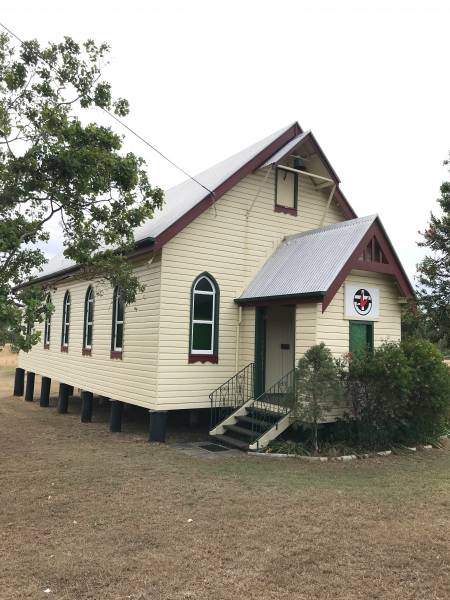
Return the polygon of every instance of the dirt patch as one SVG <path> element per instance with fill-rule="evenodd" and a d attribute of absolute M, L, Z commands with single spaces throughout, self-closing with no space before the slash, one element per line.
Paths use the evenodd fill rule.
<path fill-rule="evenodd" d="M 438 450 L 418 455 L 371 459 L 345 464 L 306 464 L 293 460 L 275 461 L 239 456 L 217 461 L 199 460 L 163 445 L 146 442 L 146 424 L 124 422 L 124 433 L 109 434 L 107 409 L 97 406 L 92 424 L 80 424 L 78 403 L 72 402 L 68 415 L 57 415 L 54 396 L 49 409 L 9 396 L 12 385 L 11 375 L 0 377 L 0 507 L 1 554 L 0 598 L 12 600 L 40 598 L 114 600 L 227 600 L 231 597 L 248 600 L 347 600 L 448 599 L 450 595 L 450 451 Z"/>

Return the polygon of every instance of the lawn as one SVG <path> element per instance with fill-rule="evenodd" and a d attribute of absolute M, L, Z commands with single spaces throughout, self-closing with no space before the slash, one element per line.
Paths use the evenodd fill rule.
<path fill-rule="evenodd" d="M 10 396 L 13 370 L 3 369 L 0 376 L 1 541 L 0 599 L 11 600 L 30 598 L 117 600 L 257 600 L 449 599 L 450 591 L 450 451 L 445 449 L 409 455 L 364 460 L 346 464 L 306 464 L 299 461 L 241 457 L 196 460 L 167 445 L 148 444 L 144 428 L 135 427 L 116 435 L 108 432 L 106 410 L 98 411 L 92 424 L 80 424 L 77 404 L 68 415 L 57 415 L 54 400 L 49 410 Z"/>

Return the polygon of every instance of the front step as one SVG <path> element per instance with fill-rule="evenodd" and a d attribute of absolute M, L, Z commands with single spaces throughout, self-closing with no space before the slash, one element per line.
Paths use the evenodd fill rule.
<path fill-rule="evenodd" d="M 244 451 L 248 451 L 249 447 L 249 443 L 233 437 L 227 435 L 221 434 L 215 434 L 214 438 L 223 444 Z"/>
<path fill-rule="evenodd" d="M 213 426 L 210 432 L 210 436 L 226 445 L 246 451 L 260 451 L 276 438 L 292 424 L 294 417 L 292 413 L 292 401 L 291 394 L 286 391 L 280 392 L 280 390 L 291 390 L 295 382 L 295 369 L 293 369 L 268 390 L 256 397 L 251 397 L 252 389 L 245 394 L 246 399 L 234 411 L 221 421 Z M 228 382 L 210 395 L 211 399 L 211 408 L 215 410 L 217 402 L 216 396 L 218 391 L 225 389 Z M 254 371 L 254 364 L 249 365 Z"/>
<path fill-rule="evenodd" d="M 248 451 L 251 445 L 254 445 L 256 439 L 274 427 L 274 421 L 260 419 L 258 416 L 260 412 L 252 408 L 250 417 L 247 410 L 242 414 L 235 415 L 234 422 L 225 422 L 222 427 L 222 433 L 212 434 L 215 439 L 224 444 L 244 451 Z M 265 414 L 266 418 L 271 419 L 271 415 Z"/>
<path fill-rule="evenodd" d="M 247 415 L 242 415 L 244 416 L 238 416 L 237 419 L 238 422 L 243 422 L 251 426 L 252 425 L 256 425 L 259 427 L 267 429 L 271 427 L 273 423 Z"/>
<path fill-rule="evenodd" d="M 236 425 L 225 425 L 224 427 L 227 433 L 229 432 L 246 437 L 252 438 L 257 436 L 259 434 L 256 432 L 254 432 L 250 429 Z"/>
<path fill-rule="evenodd" d="M 252 406 L 252 407 L 247 410 L 248 416 L 255 418 L 259 422 L 264 422 L 271 426 L 277 421 L 278 421 L 281 415 L 279 413 L 265 409 Z"/>

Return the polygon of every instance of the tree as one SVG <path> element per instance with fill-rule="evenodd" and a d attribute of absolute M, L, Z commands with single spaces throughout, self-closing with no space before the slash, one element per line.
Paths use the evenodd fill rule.
<path fill-rule="evenodd" d="M 337 405 L 342 398 L 342 390 L 339 375 L 339 368 L 330 351 L 323 343 L 310 347 L 299 361 L 296 370 L 296 404 L 294 408 L 295 418 L 311 429 L 313 446 L 315 451 L 319 451 L 318 434 L 319 424 L 332 405 Z"/>
<path fill-rule="evenodd" d="M 440 188 L 441 196 L 438 200 L 442 213 L 441 217 L 431 213 L 429 227 L 422 233 L 423 241 L 418 245 L 430 249 L 431 254 L 426 256 L 418 266 L 418 301 L 423 311 L 426 324 L 426 329 L 430 334 L 432 341 L 439 342 L 450 348 L 450 182 L 444 182 Z M 449 164 L 448 160 L 443 164 Z"/>
<path fill-rule="evenodd" d="M 122 153 L 123 138 L 109 128 L 93 123 L 83 124 L 80 116 L 96 106 L 121 116 L 128 114 L 128 102 L 124 99 L 113 99 L 110 84 L 101 77 L 109 50 L 106 44 L 97 45 L 91 39 L 80 45 L 67 36 L 63 42 L 42 47 L 36 40 L 25 42 L 17 49 L 7 34 L 0 36 L 0 345 L 9 340 L 26 351 L 40 338 L 25 326 L 45 319 L 45 286 L 22 287 L 33 272 L 37 275 L 46 261 L 42 248 L 50 236 L 46 224 L 59 219 L 63 234 L 64 255 L 81 266 L 79 276 L 97 276 L 107 283 L 120 286 L 125 304 L 133 302 L 137 292 L 143 289 L 125 256 L 134 245 L 133 228 L 152 217 L 154 210 L 162 205 L 163 195 L 161 189 L 150 186 L 143 159 L 132 153 Z"/>

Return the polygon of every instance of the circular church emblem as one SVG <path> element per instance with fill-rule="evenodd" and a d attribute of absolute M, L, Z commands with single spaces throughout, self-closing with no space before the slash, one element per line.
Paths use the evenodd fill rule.
<path fill-rule="evenodd" d="M 360 315 L 366 315 L 370 313 L 372 306 L 372 298 L 367 289 L 361 288 L 356 291 L 353 298 L 353 305 L 356 311 Z"/>

